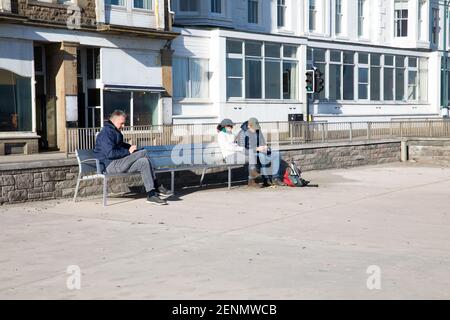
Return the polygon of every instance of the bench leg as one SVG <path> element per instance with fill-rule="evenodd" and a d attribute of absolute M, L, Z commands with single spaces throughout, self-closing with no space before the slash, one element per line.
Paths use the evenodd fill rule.
<path fill-rule="evenodd" d="M 81 174 L 79 174 L 77 180 L 76 189 L 75 187 L 75 192 L 73 200 L 75 203 L 76 201 L 79 189 L 80 184 Z"/>
<path fill-rule="evenodd" d="M 229 167 L 228 170 L 228 188 L 230 191 L 231 187 L 231 182 L 232 176 L 231 167 Z"/>
<path fill-rule="evenodd" d="M 204 168 L 202 174 L 200 182 L 200 187 L 204 186 L 203 185 L 203 183 L 205 175 L 207 168 Z"/>
<path fill-rule="evenodd" d="M 107 197 L 108 187 L 107 182 L 107 178 L 105 175 L 104 179 L 103 188 L 103 206 L 107 207 Z"/>
<path fill-rule="evenodd" d="M 175 187 L 175 173 L 173 170 L 171 173 L 171 192 L 174 193 L 175 189 L 174 191 Z"/>

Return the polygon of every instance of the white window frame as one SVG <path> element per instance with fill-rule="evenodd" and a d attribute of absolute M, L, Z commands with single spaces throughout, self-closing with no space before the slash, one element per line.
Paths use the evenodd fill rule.
<path fill-rule="evenodd" d="M 253 25 L 255 26 L 260 24 L 261 20 L 261 0 L 247 0 L 247 22 L 249 25 Z M 256 4 L 257 11 L 256 22 L 254 22 L 250 21 L 250 10 L 249 12 L 250 6 L 250 2 L 256 3 Z"/>
<path fill-rule="evenodd" d="M 357 26 L 358 38 L 366 38 L 366 32 L 367 34 L 366 27 L 366 14 L 365 16 L 366 11 L 366 7 L 367 3 L 366 0 L 358 0 L 357 7 L 357 13 L 358 11 L 357 18 Z"/>
<path fill-rule="evenodd" d="M 131 5 L 133 10 L 146 11 L 154 11 L 154 0 L 148 0 L 146 1 L 150 1 L 150 7 L 148 8 L 143 8 L 135 7 L 134 4 L 134 0 L 131 0 Z"/>
<path fill-rule="evenodd" d="M 430 42 L 434 45 L 439 46 L 440 40 L 440 12 L 439 8 L 433 6 L 431 15 L 432 19 L 431 29 L 430 31 L 431 37 Z"/>
<path fill-rule="evenodd" d="M 241 80 L 241 90 L 242 94 L 241 97 L 230 97 L 227 88 L 226 96 L 228 101 L 280 101 L 287 100 L 291 102 L 295 101 L 295 102 L 299 101 L 299 91 L 295 93 L 295 98 L 291 99 L 284 99 L 283 86 L 283 67 L 285 62 L 296 63 L 296 75 L 297 87 L 299 82 L 299 67 L 298 52 L 299 48 L 298 45 L 281 43 L 268 41 L 259 41 L 228 38 L 227 41 L 237 41 L 242 43 L 241 54 L 227 52 L 226 56 L 226 60 L 231 59 L 237 59 L 242 61 L 242 77 L 233 76 L 229 76 L 226 73 L 226 80 L 231 79 L 237 79 Z M 248 60 L 255 61 L 261 61 L 261 98 L 248 98 L 246 92 L 246 64 Z M 265 67 L 266 61 L 274 62 L 275 61 L 280 61 L 280 98 L 266 98 L 266 86 L 265 79 L 266 73 Z M 262 44 L 261 52 L 261 56 L 252 56 L 246 55 L 245 47 L 247 42 L 257 42 Z M 267 57 L 265 52 L 266 44 L 275 44 L 280 45 L 280 58 Z M 297 47 L 297 55 L 293 58 L 284 56 L 284 46 L 290 46 Z"/>
<path fill-rule="evenodd" d="M 409 22 L 410 14 L 408 6 L 408 1 L 406 0 L 395 0 L 394 5 L 394 37 L 397 38 L 403 38 L 408 37 L 409 33 Z M 403 35 L 404 31 L 402 27 L 402 22 L 405 21 L 406 19 L 406 35 Z M 405 10 L 407 14 L 407 18 L 403 17 L 404 12 Z M 398 17 L 397 14 L 399 12 L 401 13 L 401 17 Z M 400 34 L 398 34 L 399 27 L 400 25 Z"/>
<path fill-rule="evenodd" d="M 335 0 L 335 25 L 334 23 L 335 33 L 337 35 L 341 35 L 344 33 L 343 30 L 344 13 L 343 0 Z M 338 30 L 339 28 L 339 32 Z"/>
<path fill-rule="evenodd" d="M 309 0 L 308 7 L 308 31 L 311 33 L 317 32 L 317 15 L 318 17 L 317 5 L 316 0 Z"/>
<path fill-rule="evenodd" d="M 209 12 L 211 15 L 220 16 L 224 16 L 225 14 L 225 1 L 223 0 L 209 0 Z M 213 1 L 216 2 L 220 3 L 220 12 L 214 12 L 213 9 Z"/>
<path fill-rule="evenodd" d="M 370 93 L 370 53 L 366 52 L 357 52 L 356 57 L 356 61 L 355 65 L 357 66 L 357 73 L 356 78 L 357 76 L 356 88 L 355 93 L 356 91 L 356 100 L 359 101 L 369 101 L 371 100 Z M 367 87 L 367 98 L 364 99 L 360 98 L 360 93 L 359 89 L 360 85 L 366 85 Z M 359 75 L 360 69 L 364 69 L 362 68 L 367 69 L 367 82 L 361 82 L 360 79 Z M 367 54 L 368 58 L 368 59 L 367 63 L 361 63 L 359 60 L 361 54 Z"/>
<path fill-rule="evenodd" d="M 287 15 L 286 13 L 288 12 L 287 7 L 287 1 L 289 0 L 277 0 L 277 27 L 280 29 L 286 29 L 287 27 Z M 283 23 L 281 25 L 280 16 L 282 16 L 282 21 Z"/>
<path fill-rule="evenodd" d="M 174 99 L 179 101 L 184 100 L 209 100 L 210 98 L 210 85 L 209 78 L 208 76 L 207 83 L 207 91 L 206 95 L 199 97 L 193 97 L 192 82 L 191 70 L 192 68 L 192 62 L 195 60 L 202 60 L 206 62 L 208 66 L 208 70 L 206 70 L 207 74 L 209 74 L 209 68 L 210 60 L 205 58 L 190 57 L 182 56 L 174 56 L 174 59 L 183 59 L 187 60 L 188 66 L 187 74 L 188 78 L 187 80 L 188 82 L 188 92 L 186 97 L 178 97 L 174 95 Z"/>

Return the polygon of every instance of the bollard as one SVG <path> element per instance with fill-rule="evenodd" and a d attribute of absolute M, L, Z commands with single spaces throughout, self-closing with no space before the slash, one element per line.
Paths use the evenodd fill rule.
<path fill-rule="evenodd" d="M 402 140 L 401 143 L 401 161 L 403 162 L 407 162 L 409 157 L 408 152 L 408 145 L 407 140 Z"/>

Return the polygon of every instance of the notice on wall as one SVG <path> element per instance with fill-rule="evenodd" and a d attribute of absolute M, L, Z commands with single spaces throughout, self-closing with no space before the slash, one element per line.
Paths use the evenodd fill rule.
<path fill-rule="evenodd" d="M 78 101 L 77 96 L 67 96 L 65 97 L 66 111 L 66 121 L 69 122 L 74 122 L 78 121 Z"/>

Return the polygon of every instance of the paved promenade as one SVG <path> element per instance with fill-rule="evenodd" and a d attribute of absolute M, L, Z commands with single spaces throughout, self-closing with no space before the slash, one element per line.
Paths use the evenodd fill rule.
<path fill-rule="evenodd" d="M 108 209 L 100 206 L 100 198 L 88 199 L 76 204 L 65 200 L 0 206 L 0 298 L 67 299 L 342 299 L 450 298 L 450 168 L 430 167 L 413 164 L 394 164 L 390 165 L 305 173 L 305 177 L 321 186 L 317 188 L 294 189 L 283 188 L 254 191 L 241 186 L 230 191 L 222 187 L 185 190 L 166 207 L 155 207 L 146 204 L 143 197 L 112 198 Z M 67 279 L 70 287 L 80 284 L 80 290 L 68 290 Z"/>

